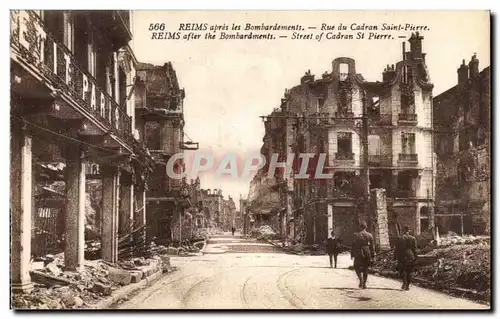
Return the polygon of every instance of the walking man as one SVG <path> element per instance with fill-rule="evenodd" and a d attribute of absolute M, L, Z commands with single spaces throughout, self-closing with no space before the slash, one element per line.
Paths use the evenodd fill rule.
<path fill-rule="evenodd" d="M 337 258 L 342 249 L 342 243 L 341 239 L 336 236 L 333 230 L 331 233 L 331 238 L 330 236 L 327 240 L 327 252 L 329 256 L 330 268 L 333 268 L 332 258 L 336 269 L 337 267 Z"/>
<path fill-rule="evenodd" d="M 236 228 L 235 230 L 235 227 L 232 227 L 231 232 L 232 230 L 232 236 L 234 236 Z"/>
<path fill-rule="evenodd" d="M 411 274 L 413 270 L 417 255 L 416 248 L 417 250 L 417 242 L 415 237 L 410 234 L 410 228 L 406 225 L 403 230 L 404 234 L 400 237 L 396 245 L 395 250 L 394 258 L 397 262 L 397 268 L 403 283 L 402 290 L 409 290 L 409 286 L 411 282 Z"/>
<path fill-rule="evenodd" d="M 360 222 L 360 232 L 355 233 L 351 251 L 351 259 L 354 259 L 354 268 L 357 276 L 359 280 L 359 288 L 366 289 L 366 284 L 368 276 L 368 269 L 372 261 L 375 256 L 374 245 L 374 240 L 372 234 L 366 231 L 367 226 L 365 222 Z"/>

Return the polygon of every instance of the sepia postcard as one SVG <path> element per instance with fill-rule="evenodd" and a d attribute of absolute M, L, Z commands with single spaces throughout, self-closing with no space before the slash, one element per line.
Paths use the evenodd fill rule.
<path fill-rule="evenodd" d="M 107 309 L 124 310 L 152 309 L 383 310 L 491 310 L 491 60 L 490 11 L 236 11 L 10 10 L 10 286 L 11 310 Z"/>

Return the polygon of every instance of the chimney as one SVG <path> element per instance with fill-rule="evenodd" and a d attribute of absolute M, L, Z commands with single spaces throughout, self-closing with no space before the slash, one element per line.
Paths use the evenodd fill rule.
<path fill-rule="evenodd" d="M 469 76 L 469 69 L 465 62 L 465 59 L 463 59 L 462 64 L 457 70 L 458 76 L 458 84 L 459 86 L 463 86 L 467 84 Z"/>
<path fill-rule="evenodd" d="M 310 83 L 314 82 L 314 78 L 315 76 L 311 74 L 310 70 L 309 69 L 301 79 L 301 84 Z"/>
<path fill-rule="evenodd" d="M 469 63 L 469 70 L 470 78 L 475 78 L 478 76 L 479 72 L 479 61 L 477 58 L 476 53 L 473 55 L 470 62 Z"/>
<path fill-rule="evenodd" d="M 404 41 L 402 44 L 402 57 L 403 61 L 405 61 L 406 53 L 406 46 L 405 48 L 406 43 Z"/>
<path fill-rule="evenodd" d="M 391 65 L 386 65 L 388 66 L 384 69 L 383 76 L 383 82 L 388 83 L 386 82 L 390 82 L 393 78 L 395 74 L 394 65 L 390 66 Z"/>
<path fill-rule="evenodd" d="M 413 32 L 409 40 L 410 44 L 410 50 L 412 59 L 422 59 L 422 43 L 423 37 L 419 35 L 418 31 L 414 35 Z"/>

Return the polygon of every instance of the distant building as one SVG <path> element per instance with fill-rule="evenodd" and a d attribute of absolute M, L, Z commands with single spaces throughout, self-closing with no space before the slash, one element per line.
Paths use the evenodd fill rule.
<path fill-rule="evenodd" d="M 205 217 L 206 223 L 205 227 L 222 227 L 223 198 L 222 190 L 218 189 L 201 189 L 202 195 L 203 206 Z"/>

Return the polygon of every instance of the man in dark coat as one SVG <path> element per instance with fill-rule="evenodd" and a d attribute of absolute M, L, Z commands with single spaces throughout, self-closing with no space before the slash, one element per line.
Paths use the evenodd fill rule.
<path fill-rule="evenodd" d="M 397 268 L 403 283 L 402 288 L 404 290 L 409 290 L 409 286 L 411 282 L 411 274 L 414 268 L 415 263 L 417 256 L 417 242 L 415 237 L 410 234 L 410 229 L 407 225 L 404 228 L 404 234 L 399 238 L 395 248 L 394 258 L 397 262 Z"/>
<path fill-rule="evenodd" d="M 328 238 L 327 241 L 326 249 L 329 256 L 330 267 L 333 268 L 332 257 L 334 262 L 335 268 L 337 268 L 337 259 L 338 255 L 342 250 L 342 243 L 341 239 L 336 236 L 333 230 L 331 233 L 331 237 Z"/>
<path fill-rule="evenodd" d="M 375 256 L 374 243 L 373 235 L 366 231 L 367 225 L 363 221 L 360 225 L 360 231 L 354 234 L 354 238 L 351 251 L 351 259 L 354 259 L 354 268 L 357 276 L 359 280 L 359 288 L 366 289 L 366 284 L 368 276 L 368 269 L 372 261 Z"/>

